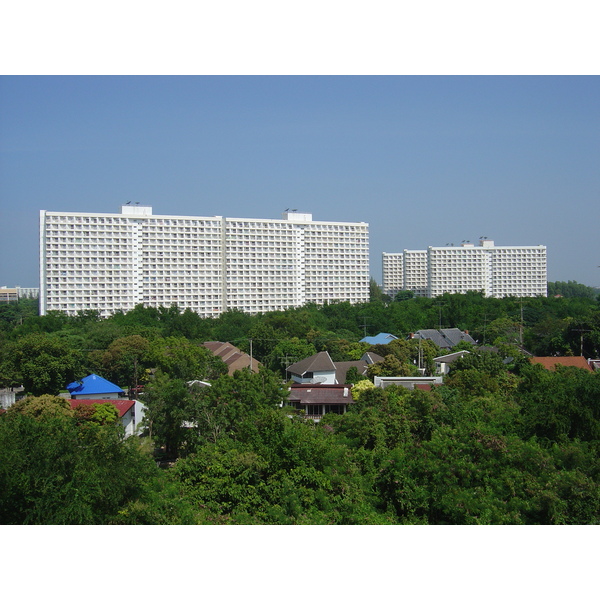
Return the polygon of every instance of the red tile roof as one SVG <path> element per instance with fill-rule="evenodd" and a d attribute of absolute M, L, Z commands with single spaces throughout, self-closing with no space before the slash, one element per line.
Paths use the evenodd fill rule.
<path fill-rule="evenodd" d="M 533 357 L 529 360 L 534 364 L 540 364 L 549 370 L 554 371 L 557 365 L 582 368 L 591 371 L 593 370 L 586 360 L 583 356 L 574 356 L 572 357 Z"/>
<path fill-rule="evenodd" d="M 70 399 L 71 408 L 75 409 L 79 405 L 91 406 L 95 404 L 100 404 L 111 403 L 116 407 L 119 413 L 119 417 L 121 418 L 131 409 L 135 406 L 135 401 L 129 400 L 93 399 Z"/>

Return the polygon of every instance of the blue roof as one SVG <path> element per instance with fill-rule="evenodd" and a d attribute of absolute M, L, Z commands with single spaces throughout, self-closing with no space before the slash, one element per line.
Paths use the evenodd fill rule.
<path fill-rule="evenodd" d="M 361 342 L 365 342 L 372 345 L 381 344 L 387 344 L 392 341 L 398 338 L 392 334 L 388 333 L 380 333 L 375 336 L 367 336 L 360 340 Z"/>
<path fill-rule="evenodd" d="M 82 379 L 81 382 L 77 381 L 67 385 L 66 388 L 72 395 L 89 394 L 114 393 L 121 393 L 125 392 L 121 388 L 105 379 L 95 374 L 90 374 Z"/>

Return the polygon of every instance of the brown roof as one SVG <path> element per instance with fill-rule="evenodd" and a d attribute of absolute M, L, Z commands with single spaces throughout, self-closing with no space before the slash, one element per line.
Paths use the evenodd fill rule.
<path fill-rule="evenodd" d="M 293 384 L 290 389 L 289 402 L 300 402 L 300 404 L 350 404 L 354 403 L 350 391 L 351 385 L 319 385 Z"/>
<path fill-rule="evenodd" d="M 350 361 L 336 362 L 334 363 L 336 372 L 336 380 L 340 383 L 345 383 L 346 379 L 347 371 L 352 367 L 356 367 L 360 375 L 366 375 L 367 370 L 369 365 L 366 361 L 362 360 L 356 361 Z"/>
<path fill-rule="evenodd" d="M 592 371 L 592 367 L 588 364 L 587 360 L 582 356 L 574 356 L 572 357 L 533 357 L 529 360 L 534 364 L 540 364 L 549 370 L 554 371 L 557 365 L 572 367 L 576 367 Z"/>
<path fill-rule="evenodd" d="M 227 342 L 210 341 L 202 344 L 215 355 L 223 360 L 228 365 L 228 374 L 232 375 L 234 371 L 245 369 L 250 367 L 252 361 L 252 372 L 259 372 L 260 363 L 254 358 L 251 359 L 249 355 L 243 352 L 238 348 Z"/>

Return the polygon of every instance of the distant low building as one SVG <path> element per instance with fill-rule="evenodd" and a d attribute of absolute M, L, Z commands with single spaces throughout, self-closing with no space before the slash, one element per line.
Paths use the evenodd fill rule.
<path fill-rule="evenodd" d="M 39 295 L 39 288 L 22 288 L 18 286 L 11 288 L 4 286 L 0 286 L 0 303 L 17 301 L 22 298 L 37 298 Z"/>

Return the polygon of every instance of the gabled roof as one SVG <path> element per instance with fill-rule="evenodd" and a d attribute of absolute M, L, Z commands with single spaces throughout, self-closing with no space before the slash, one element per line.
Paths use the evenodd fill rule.
<path fill-rule="evenodd" d="M 398 338 L 392 334 L 388 333 L 380 333 L 375 336 L 367 336 L 361 339 L 360 342 L 364 342 L 373 345 L 382 344 L 380 345 L 385 345 Z"/>
<path fill-rule="evenodd" d="M 327 351 L 323 351 L 291 365 L 285 370 L 290 373 L 302 377 L 305 373 L 309 372 L 313 373 L 318 372 L 332 372 L 336 370 L 333 362 Z"/>
<path fill-rule="evenodd" d="M 462 341 L 465 341 L 472 344 L 475 344 L 475 340 L 472 338 L 468 332 L 464 332 L 457 328 L 451 328 L 449 329 L 441 329 L 440 331 L 444 337 L 448 339 L 452 344 L 453 346 L 457 344 Z"/>
<path fill-rule="evenodd" d="M 431 341 L 441 348 L 452 348 L 461 341 L 466 341 L 472 344 L 475 344 L 475 340 L 466 332 L 462 332 L 459 328 L 451 328 L 449 329 L 442 329 L 438 330 L 434 329 L 426 329 L 417 331 L 414 335 L 414 339 L 419 339 L 419 338 Z"/>
<path fill-rule="evenodd" d="M 75 409 L 79 405 L 91 406 L 95 404 L 102 404 L 109 403 L 116 407 L 119 413 L 119 417 L 121 418 L 130 410 L 135 406 L 135 401 L 131 400 L 119 399 L 70 399 L 71 408 Z"/>
<path fill-rule="evenodd" d="M 261 365 L 258 361 L 231 344 L 227 342 L 212 341 L 202 344 L 215 356 L 219 357 L 227 364 L 229 375 L 232 375 L 234 371 L 249 368 L 252 363 L 252 372 L 258 372 Z"/>
<path fill-rule="evenodd" d="M 550 371 L 555 371 L 557 365 L 568 367 L 578 367 L 589 371 L 593 371 L 587 360 L 582 356 L 575 356 L 571 357 L 533 357 L 529 360 L 534 364 L 540 364 Z"/>
<path fill-rule="evenodd" d="M 366 352 L 360 359 L 370 364 L 368 365 L 373 364 L 384 361 L 384 357 L 377 354 L 373 352 Z"/>
<path fill-rule="evenodd" d="M 290 389 L 290 394 L 288 398 L 288 402 L 298 402 L 301 404 L 350 404 L 354 403 L 350 391 L 351 385 L 319 385 L 293 384 Z"/>
<path fill-rule="evenodd" d="M 456 352 L 450 354 L 433 358 L 433 361 L 439 363 L 451 363 L 461 358 L 467 354 L 471 352 L 464 350 Z"/>
<path fill-rule="evenodd" d="M 66 389 L 73 395 L 98 394 L 115 393 L 125 393 L 121 388 L 107 380 L 95 374 L 91 374 L 78 381 L 67 384 Z"/>

